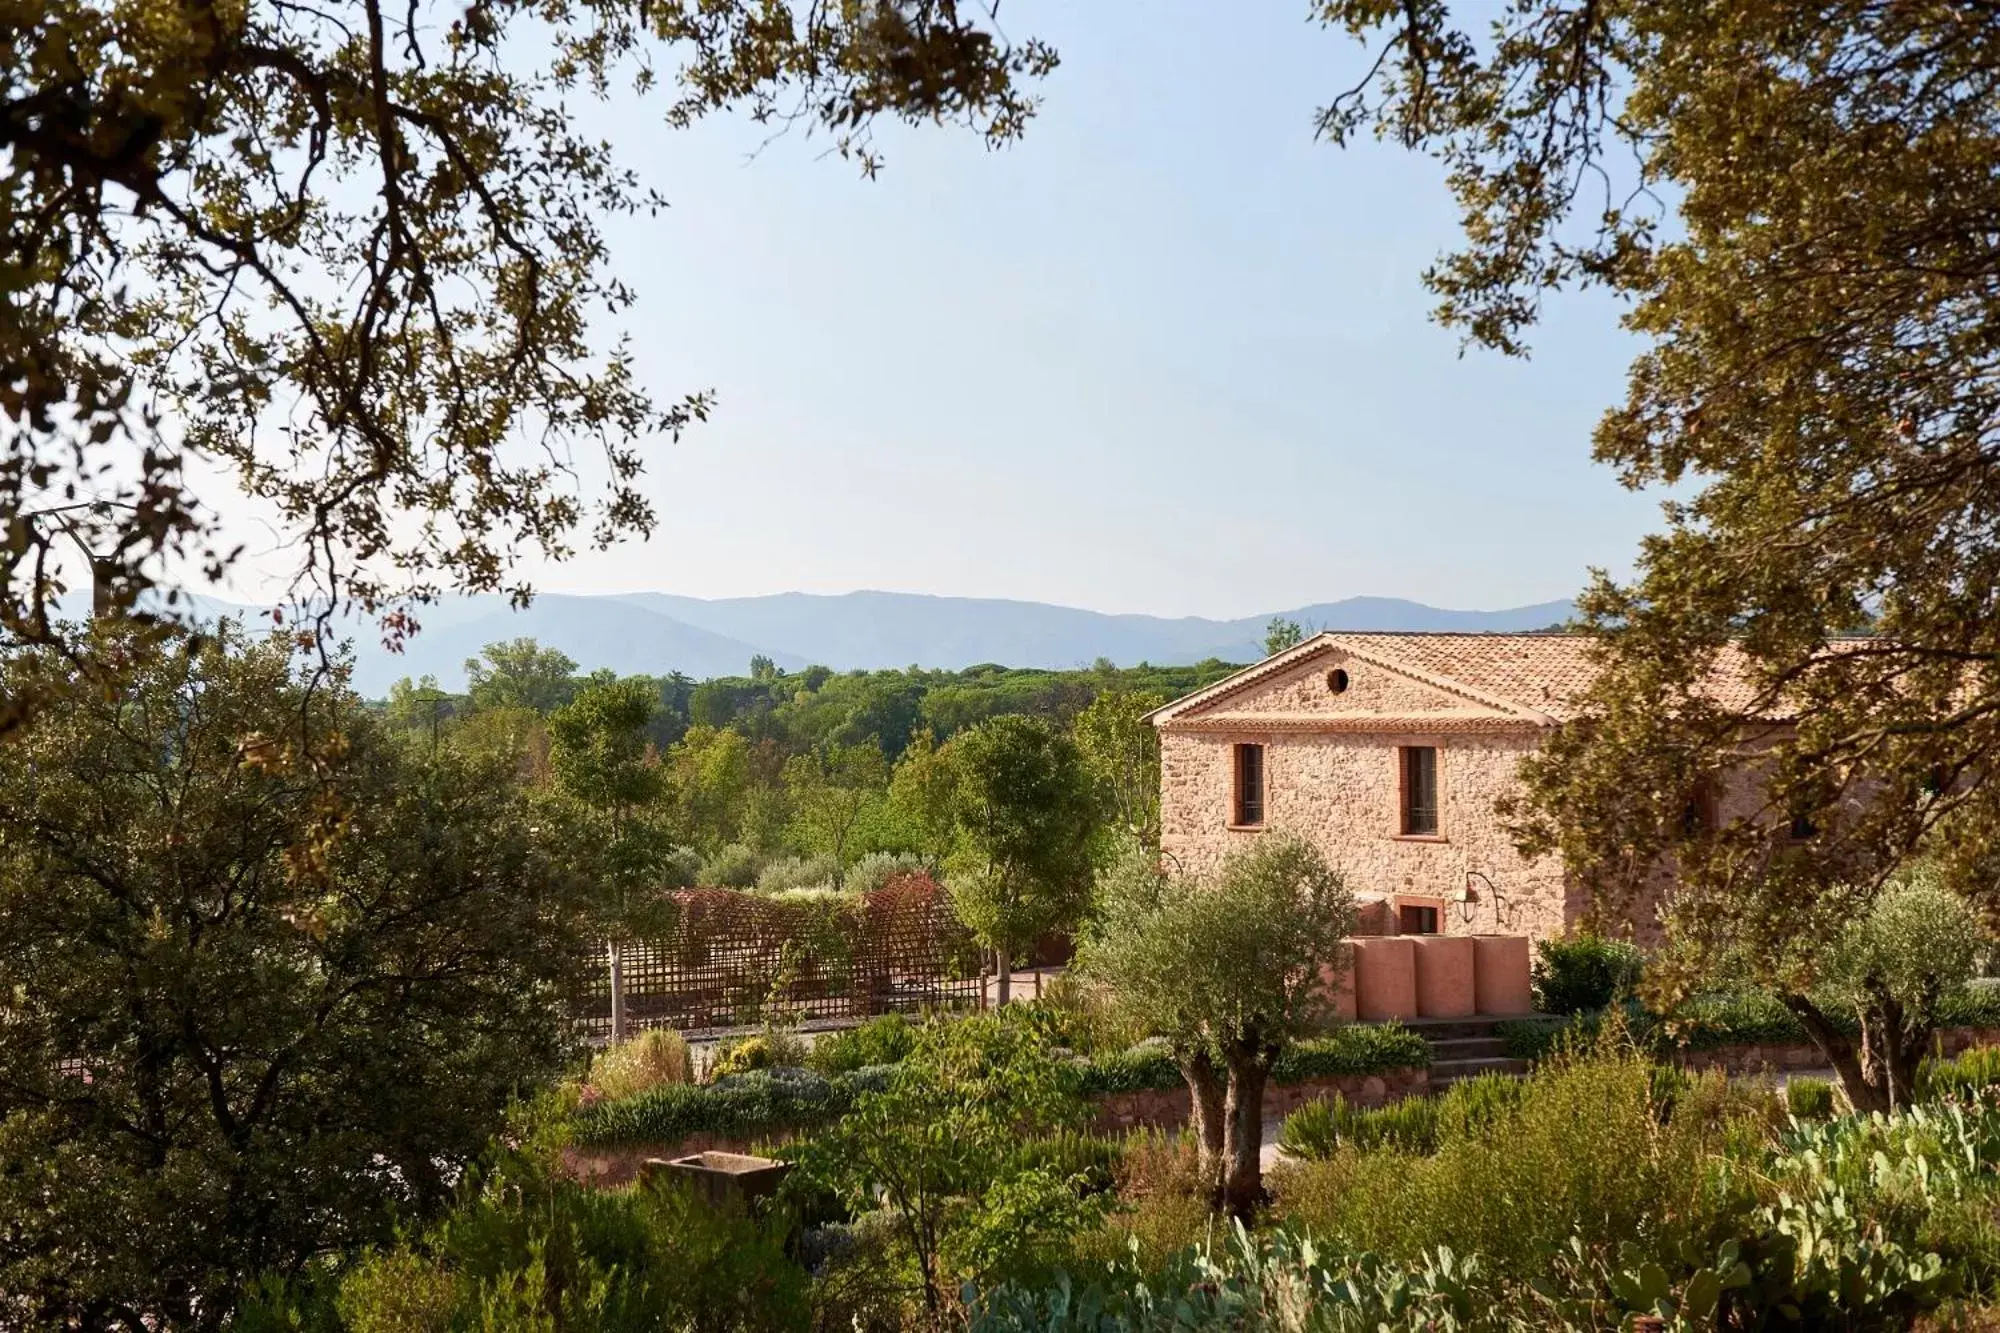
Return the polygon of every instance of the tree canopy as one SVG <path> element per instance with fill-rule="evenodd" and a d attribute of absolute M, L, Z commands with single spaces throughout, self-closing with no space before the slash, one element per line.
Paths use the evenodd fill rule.
<path fill-rule="evenodd" d="M 39 712 L 0 748 L 0 1269 L 15 1315 L 37 1326 L 214 1327 L 226 1318 L 245 1280 L 389 1237 L 398 1211 L 419 1214 L 447 1199 L 457 1171 L 486 1147 L 512 1095 L 554 1075 L 570 1058 L 568 1015 L 578 982 L 580 882 L 560 854 L 567 838 L 531 812 L 508 767 L 445 748 L 400 744 L 340 690 L 295 675 L 292 640 L 249 643 L 231 633 L 134 658 L 125 687 Z M 0 664 L 0 690 L 33 689 L 68 663 L 38 650 Z"/>
<path fill-rule="evenodd" d="M 1320 15 L 1380 46 L 1368 79 L 1330 104 L 1321 125 L 1336 140 L 1368 129 L 1439 156 L 1463 211 L 1465 246 L 1429 272 L 1444 318 L 1479 343 L 1520 354 L 1549 291 L 1571 284 L 1603 286 L 1631 302 L 1625 323 L 1647 341 L 1595 436 L 1596 455 L 1628 484 L 1678 487 L 1629 582 L 1598 575 L 1579 603 L 1584 625 L 1598 635 L 1604 669 L 1572 726 L 1532 766 L 1517 829 L 1527 850 L 1557 854 L 1608 903 L 1626 901 L 1665 852 L 1677 862 L 1666 985 L 1688 982 L 1726 956 L 1795 991 L 1809 984 L 1819 956 L 1920 847 L 1951 886 L 1991 907 L 2000 847 L 2000 603 L 2000 249 L 2000 28 L 1991 4 L 1665 0 L 1606 5 L 1583 0 L 1511 7 L 1328 0 Z M 1768 782 L 1763 810 L 1711 829 L 1679 819 L 1690 793 L 1721 770 L 1749 766 Z M 1730 699 L 1706 686 L 1726 655 L 1752 687 Z"/>
<path fill-rule="evenodd" d="M 1101 918 L 1078 959 L 1082 974 L 1104 985 L 1112 1004 L 1167 1041 L 1191 1091 L 1191 1129 L 1200 1144 L 1204 1177 L 1233 1215 L 1248 1217 L 1260 1201 L 1263 1091 L 1272 1066 L 1290 1043 L 1332 1019 L 1326 973 L 1338 969 L 1356 916 L 1353 892 L 1310 843 L 1275 832 L 1232 854 L 1212 876 L 1165 873 L 1154 855 L 1139 849 L 1103 876 Z"/>
<path fill-rule="evenodd" d="M 635 298 L 611 262 L 604 221 L 665 203 L 577 123 L 577 101 L 632 92 L 671 130 L 730 109 L 772 126 L 824 132 L 870 174 L 880 166 L 868 129 L 879 117 L 963 124 L 997 144 L 1021 134 L 1055 52 L 1033 39 L 1010 45 L 985 6 L 938 0 L 873 5 L 503 0 L 455 9 L 355 0 L 308 6 L 269 0 L 157 10 L 113 0 L 57 0 L 13 15 L 0 73 L 0 281 L 11 313 L 0 338 L 8 428 L 0 458 L 0 629 L 29 642 L 51 640 L 59 560 L 85 550 L 101 607 L 129 609 L 181 568 L 215 577 L 241 550 L 188 476 L 198 466 L 234 478 L 295 553 L 294 606 L 320 616 L 341 602 L 387 611 L 385 634 L 412 628 L 408 607 L 447 590 L 525 592 L 512 567 L 523 550 L 560 559 L 578 539 L 600 544 L 653 529 L 657 515 L 637 485 L 649 437 L 675 434 L 710 410 L 706 392 L 664 397 L 637 381 L 616 320 Z"/>

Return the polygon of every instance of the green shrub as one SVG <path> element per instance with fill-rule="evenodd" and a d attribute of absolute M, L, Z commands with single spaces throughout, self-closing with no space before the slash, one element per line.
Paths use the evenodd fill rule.
<path fill-rule="evenodd" d="M 444 1271 L 453 1275 L 462 1294 L 451 1328 L 636 1330 L 673 1329 L 686 1333 L 777 1333 L 809 1327 L 810 1311 L 807 1274 L 785 1254 L 783 1221 L 766 1222 L 715 1207 L 670 1183 L 618 1191 L 591 1189 L 541 1169 L 532 1173 L 516 1170 L 484 1182 L 423 1239 L 422 1248 Z M 406 1299 L 376 1284 L 377 1292 L 399 1303 Z"/>
<path fill-rule="evenodd" d="M 677 845 L 669 850 L 662 859 L 660 871 L 660 882 L 670 888 L 686 888 L 703 886 L 703 859 L 694 848 L 684 845 Z"/>
<path fill-rule="evenodd" d="M 369 1256 L 354 1267 L 340 1285 L 335 1305 L 346 1333 L 444 1333 L 465 1297 L 458 1278 L 437 1260 L 402 1248 Z"/>
<path fill-rule="evenodd" d="M 1191 1246 L 1149 1267 L 1128 1255 L 1095 1282 L 1077 1283 L 1067 1275 L 1034 1284 L 1010 1283 L 980 1294 L 971 1311 L 971 1333 L 1106 1333 L 1110 1330 L 1325 1330 L 1329 1333 L 1458 1330 L 1481 1326 L 1489 1302 L 1479 1259 L 1443 1251 L 1425 1254 L 1415 1263 L 1401 1266 L 1372 1255 L 1341 1252 L 1286 1232 L 1252 1233 L 1237 1225 L 1216 1245 Z"/>
<path fill-rule="evenodd" d="M 750 888 L 756 885 L 763 860 L 760 854 L 746 844 L 736 843 L 723 846 L 699 868 L 700 887 L 731 888 Z"/>
<path fill-rule="evenodd" d="M 1281 1086 L 1319 1078 L 1380 1074 L 1393 1071 L 1428 1067 L 1431 1059 L 1430 1045 L 1420 1036 L 1395 1024 L 1342 1026 L 1326 1036 L 1308 1038 L 1294 1043 L 1276 1060 L 1270 1079 Z"/>
<path fill-rule="evenodd" d="M 915 1029 L 901 1013 L 891 1013 L 877 1017 L 849 1030 L 823 1034 L 816 1039 L 806 1060 L 811 1067 L 827 1075 L 849 1072 L 864 1067 L 894 1065 L 907 1057 L 915 1042 Z"/>
<path fill-rule="evenodd" d="M 869 893 L 880 889 L 892 880 L 908 875 L 924 872 L 925 868 L 920 858 L 906 853 L 893 853 L 876 851 L 862 856 L 847 871 L 842 882 L 846 891 L 858 893 Z"/>
<path fill-rule="evenodd" d="M 1455 1082 L 1435 1099 L 1438 1138 L 1461 1137 L 1481 1133 L 1490 1125 L 1518 1107 L 1526 1094 L 1527 1080 L 1500 1073 L 1488 1073 Z"/>
<path fill-rule="evenodd" d="M 1578 1015 L 1567 1018 L 1529 1018 L 1505 1020 L 1495 1025 L 1493 1032 L 1503 1043 L 1503 1053 L 1507 1058 L 1532 1061 L 1542 1059 L 1578 1041 L 1587 1042 L 1594 1036 L 1597 1025 L 1595 1015 Z"/>
<path fill-rule="evenodd" d="M 812 1071 L 788 1066 L 737 1074 L 708 1085 L 666 1085 L 627 1100 L 601 1103 L 576 1114 L 573 1137 L 580 1147 L 597 1147 L 624 1144 L 677 1142 L 699 1132 L 744 1141 L 817 1127 L 839 1117 L 861 1090 L 880 1085 L 882 1071 L 863 1070 L 831 1079 Z"/>
<path fill-rule="evenodd" d="M 1343 1146 L 1365 1151 L 1386 1148 L 1413 1154 L 1428 1154 L 1436 1149 L 1438 1122 L 1438 1101 L 1425 1097 L 1406 1098 L 1378 1108 L 1358 1108 L 1337 1095 L 1305 1104 L 1285 1121 L 1279 1142 L 1286 1152 L 1303 1159 L 1322 1160 L 1331 1157 Z"/>
<path fill-rule="evenodd" d="M 862 1094 L 835 1125 L 801 1145 L 798 1178 L 830 1191 L 857 1210 L 887 1203 L 895 1209 L 905 1243 L 918 1266 L 927 1326 L 936 1327 L 953 1317 L 962 1283 L 997 1279 L 1044 1264 L 1074 1235 L 1092 1225 L 1108 1207 L 1103 1191 L 1080 1190 L 1070 1168 L 1103 1150 L 1080 1136 L 1051 1137 L 1080 1123 L 1085 1113 L 1061 1067 L 1027 1029 L 989 1014 L 921 1027 L 915 1048 L 879 1091 Z"/>
<path fill-rule="evenodd" d="M 1785 1098 L 1788 1111 L 1795 1118 L 1801 1120 L 1825 1120 L 1831 1118 L 1836 1111 L 1834 1086 L 1828 1081 L 1816 1077 L 1794 1077 L 1788 1080 L 1785 1089 Z"/>
<path fill-rule="evenodd" d="M 711 1082 L 754 1070 L 802 1066 L 808 1062 L 808 1051 L 803 1041 L 789 1032 L 773 1030 L 729 1041 L 719 1046 L 706 1072 Z"/>
<path fill-rule="evenodd" d="M 767 894 L 775 894 L 791 890 L 837 887 L 841 878 L 839 861 L 827 854 L 808 857 L 791 857 L 770 862 L 759 871 L 756 880 L 757 891 Z"/>
<path fill-rule="evenodd" d="M 2000 1047 L 1975 1047 L 1950 1060 L 1926 1059 L 1919 1075 L 1920 1096 L 1925 1100 L 1948 1099 L 1965 1100 L 2000 1084 Z"/>
<path fill-rule="evenodd" d="M 1059 1179 L 1081 1181 L 1084 1188 L 1092 1192 L 1106 1192 L 1115 1189 L 1123 1151 L 1123 1139 L 1064 1128 L 1053 1135 L 1024 1142 L 1018 1161 L 1024 1169 L 1045 1169 Z"/>
<path fill-rule="evenodd" d="M 1662 1118 L 1652 1087 L 1652 1065 L 1634 1054 L 1606 1052 L 1554 1060 L 1523 1086 L 1513 1105 L 1501 1105 L 1502 1094 L 1481 1092 L 1474 1105 L 1492 1118 L 1460 1135 L 1441 1135 L 1434 1157 L 1342 1149 L 1326 1160 L 1284 1166 L 1274 1179 L 1280 1217 L 1332 1242 L 1408 1263 L 1442 1245 L 1457 1254 L 1477 1253 L 1495 1276 L 1511 1284 L 1552 1277 L 1572 1235 L 1582 1232 L 1592 1243 L 1629 1239 L 1658 1254 L 1687 1241 L 1716 1242 L 1745 1204 L 1710 1163 L 1731 1150 L 1753 1151 L 1764 1130 L 1732 1114 L 1699 1114 L 1716 1078 L 1704 1078 L 1682 1098 L 1690 1113 Z"/>
<path fill-rule="evenodd" d="M 1342 1027 L 1327 1035 L 1296 1042 L 1279 1057 L 1271 1073 L 1271 1083 L 1284 1086 L 1322 1078 L 1371 1075 L 1429 1066 L 1430 1046 L 1418 1035 L 1393 1024 Z M 1150 1040 L 1124 1051 L 1081 1062 L 1078 1075 L 1080 1092 L 1093 1095 L 1173 1088 L 1183 1085 L 1181 1073 L 1164 1045 Z"/>
<path fill-rule="evenodd" d="M 1478 1133 L 1518 1106 L 1524 1094 L 1524 1081 L 1506 1075 L 1486 1074 L 1454 1084 L 1436 1097 L 1408 1097 L 1377 1108 L 1356 1108 L 1338 1094 L 1306 1104 L 1285 1121 L 1280 1142 L 1289 1154 L 1307 1160 L 1327 1160 L 1343 1145 L 1362 1152 L 1383 1149 L 1421 1155 L 1432 1154 L 1446 1139 Z"/>
<path fill-rule="evenodd" d="M 1164 1044 L 1149 1040 L 1122 1052 L 1117 1052 L 1078 1062 L 1076 1069 L 1078 1091 L 1084 1095 L 1103 1095 L 1181 1087 L 1183 1079 L 1179 1069 Z"/>
<path fill-rule="evenodd" d="M 1643 955 L 1631 944 L 1583 934 L 1567 940 L 1548 939 L 1537 943 L 1538 957 L 1531 974 L 1536 1007 L 1544 1013 L 1566 1015 L 1602 1009 L 1635 990 L 1643 968 Z"/>
<path fill-rule="evenodd" d="M 2000 1028 L 2000 986 L 1973 984 L 1964 989 L 1944 996 L 1939 1003 L 1939 1022 L 1942 1027 Z"/>
<path fill-rule="evenodd" d="M 1093 984 L 1067 970 L 1050 979 L 1039 999 L 1011 1006 L 1008 1012 L 1033 1025 L 1049 1042 L 1083 1056 L 1091 1057 L 1125 1051 L 1149 1035 L 1130 1015 L 1121 1009 L 1104 986 Z"/>
<path fill-rule="evenodd" d="M 1353 1122 L 1358 1112 L 1343 1099 L 1337 1096 L 1304 1103 L 1284 1120 L 1279 1137 L 1280 1148 L 1288 1155 L 1304 1160 L 1323 1160 L 1331 1157 L 1342 1143 L 1354 1141 Z"/>
<path fill-rule="evenodd" d="M 665 1029 L 650 1029 L 625 1042 L 610 1047 L 597 1055 L 590 1068 L 589 1083 L 605 1097 L 614 1100 L 636 1095 L 665 1084 L 690 1083 L 694 1077 L 691 1053 L 680 1033 Z"/>

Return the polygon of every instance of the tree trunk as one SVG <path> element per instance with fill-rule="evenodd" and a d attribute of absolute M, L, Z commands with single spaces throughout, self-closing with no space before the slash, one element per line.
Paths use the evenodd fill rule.
<path fill-rule="evenodd" d="M 1225 1104 L 1224 1079 L 1207 1051 L 1190 1052 L 1176 1052 L 1176 1058 L 1190 1093 L 1190 1129 L 1198 1145 L 1200 1172 L 1213 1202 L 1219 1200 L 1222 1180 L 1225 1140 Z"/>
<path fill-rule="evenodd" d="M 1225 1169 L 1221 1198 L 1222 1208 L 1231 1216 L 1248 1223 L 1264 1200 L 1260 1158 L 1263 1135 L 1263 1096 L 1268 1074 L 1268 1063 L 1253 1057 L 1231 1057 L 1224 1113 L 1225 1129 Z"/>
<path fill-rule="evenodd" d="M 1786 993 L 1781 999 L 1836 1071 L 1846 1098 L 1853 1109 L 1862 1114 L 1890 1109 L 1887 1091 L 1870 1078 L 1870 1063 L 1862 1052 L 1857 1051 L 1855 1042 L 1837 1029 L 1807 996 Z"/>
<path fill-rule="evenodd" d="M 998 1007 L 1003 1008 L 1010 1002 L 1011 992 L 1011 953 L 1003 948 L 995 948 L 994 956 L 997 978 L 997 987 Z"/>
<path fill-rule="evenodd" d="M 1889 1111 L 1908 1106 L 1916 1100 L 1918 1069 L 1935 1027 L 1928 1023 L 1912 1025 L 1906 1009 L 1883 986 L 1871 985 L 1867 988 L 1872 1001 L 1867 1012 L 1861 1015 L 1862 1039 L 1861 1065 L 1872 1081 L 1880 1087 Z"/>
<path fill-rule="evenodd" d="M 626 1030 L 625 1001 L 621 943 L 615 937 L 607 944 L 609 980 L 611 1041 L 616 1044 L 625 1040 Z"/>

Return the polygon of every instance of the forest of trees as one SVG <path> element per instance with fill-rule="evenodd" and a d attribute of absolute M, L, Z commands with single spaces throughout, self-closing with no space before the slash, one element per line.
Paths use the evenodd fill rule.
<path fill-rule="evenodd" d="M 906 858 L 937 870 L 952 856 L 956 840 L 939 777 L 968 735 L 998 717 L 1030 718 L 1039 734 L 1061 739 L 1052 763 L 1076 767 L 1075 787 L 1087 809 L 1092 861 L 1116 840 L 1157 841 L 1157 741 L 1143 714 L 1237 669 L 1227 662 L 1120 668 L 1103 659 L 1088 669 L 1057 671 L 979 665 L 956 671 L 923 669 L 835 672 L 819 665 L 788 674 L 762 658 L 751 661 L 748 675 L 695 681 L 683 675 L 617 677 L 608 672 L 585 674 L 559 648 L 519 639 L 490 645 L 467 665 L 467 690 L 445 692 L 430 678 L 398 681 L 381 707 L 387 724 L 435 744 L 483 756 L 506 756 L 530 787 L 561 786 L 557 753 L 586 708 L 598 715 L 592 727 L 629 730 L 639 749 L 632 762 L 654 774 L 641 804 L 646 821 L 673 851 L 661 873 L 668 879 L 749 886 L 763 878 L 771 888 L 839 885 L 848 869 L 869 856 Z M 624 701 L 614 717 L 601 705 L 614 694 Z"/>

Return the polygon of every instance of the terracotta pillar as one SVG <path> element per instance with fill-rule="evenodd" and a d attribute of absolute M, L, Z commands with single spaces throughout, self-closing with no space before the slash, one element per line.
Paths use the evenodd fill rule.
<path fill-rule="evenodd" d="M 1480 935 L 1471 938 L 1475 948 L 1476 1007 L 1479 1015 L 1525 1015 L 1533 1010 L 1530 981 L 1530 942 L 1526 936 Z"/>
<path fill-rule="evenodd" d="M 1385 936 L 1350 940 L 1355 956 L 1356 1000 L 1358 1017 L 1363 1021 L 1376 1022 L 1411 1019 L 1418 1016 L 1415 964 L 1415 945 L 1413 937 Z"/>
<path fill-rule="evenodd" d="M 1429 935 L 1409 937 L 1414 948 L 1416 999 L 1419 1015 L 1428 1018 L 1461 1018 L 1473 1016 L 1476 1006 L 1475 967 L 1475 947 L 1472 937 Z"/>
<path fill-rule="evenodd" d="M 1339 964 L 1329 964 L 1321 968 L 1321 984 L 1330 998 L 1332 1015 L 1339 1022 L 1353 1022 L 1358 1018 L 1354 956 L 1350 945 L 1345 960 Z"/>

